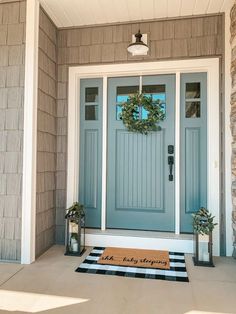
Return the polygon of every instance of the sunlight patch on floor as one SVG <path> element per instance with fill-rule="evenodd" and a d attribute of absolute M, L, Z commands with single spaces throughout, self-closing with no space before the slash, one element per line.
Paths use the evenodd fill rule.
<path fill-rule="evenodd" d="M 53 309 L 61 307 L 73 305 L 89 301 L 89 299 L 76 298 L 60 296 L 48 295 L 32 293 L 14 291 L 0 290 L 0 310 L 11 311 L 17 311 L 29 313 L 35 313 L 39 312 Z"/>
<path fill-rule="evenodd" d="M 183 314 L 232 314 L 234 313 L 224 312 L 213 312 L 199 311 L 190 311 Z"/>

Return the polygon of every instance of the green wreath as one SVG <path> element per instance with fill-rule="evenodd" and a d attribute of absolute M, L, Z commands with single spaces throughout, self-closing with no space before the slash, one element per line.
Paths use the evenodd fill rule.
<path fill-rule="evenodd" d="M 165 119 L 165 113 L 161 105 L 161 101 L 159 100 L 153 101 L 152 97 L 148 97 L 142 94 L 137 93 L 133 96 L 129 96 L 128 100 L 120 105 L 122 111 L 120 114 L 120 118 L 125 126 L 129 131 L 136 132 L 147 135 L 148 132 L 161 130 L 161 127 L 157 124 Z M 147 119 L 141 119 L 140 117 L 141 107 L 145 109 L 148 113 L 147 115 Z"/>

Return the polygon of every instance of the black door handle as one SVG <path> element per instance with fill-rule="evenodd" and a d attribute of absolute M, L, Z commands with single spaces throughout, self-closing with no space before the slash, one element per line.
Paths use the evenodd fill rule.
<path fill-rule="evenodd" d="M 169 173 L 169 181 L 173 181 L 173 172 L 174 158 L 173 156 L 168 156 Z"/>
<path fill-rule="evenodd" d="M 168 145 L 168 154 L 174 154 L 174 145 Z"/>

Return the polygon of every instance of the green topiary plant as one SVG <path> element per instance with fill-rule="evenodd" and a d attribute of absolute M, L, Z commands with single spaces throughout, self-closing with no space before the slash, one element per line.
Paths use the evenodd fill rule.
<path fill-rule="evenodd" d="M 67 212 L 65 216 L 66 220 L 68 218 L 72 218 L 79 219 L 83 216 L 85 215 L 84 208 L 84 206 L 83 205 L 78 203 L 79 202 L 74 202 L 72 206 L 66 210 L 68 211 Z"/>
<path fill-rule="evenodd" d="M 206 208 L 202 207 L 194 214 L 192 214 L 193 218 L 193 226 L 194 232 L 195 232 L 199 234 L 204 235 L 204 234 L 209 235 L 210 232 L 212 232 L 217 223 L 214 223 L 214 218 L 215 218 Z"/>

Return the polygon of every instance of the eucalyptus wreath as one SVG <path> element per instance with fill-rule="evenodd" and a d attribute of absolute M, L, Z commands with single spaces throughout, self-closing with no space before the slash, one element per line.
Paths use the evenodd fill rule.
<path fill-rule="evenodd" d="M 218 224 L 216 223 L 214 223 L 214 215 L 213 217 L 206 208 L 202 207 L 194 214 L 192 214 L 193 218 L 193 228 L 196 233 L 204 235 L 205 234 L 209 235 L 208 234 L 213 231 L 214 227 Z"/>
<path fill-rule="evenodd" d="M 162 128 L 157 124 L 165 119 L 165 114 L 161 105 L 161 100 L 153 100 L 152 97 L 148 97 L 142 94 L 138 93 L 132 96 L 129 96 L 128 100 L 120 105 L 122 111 L 120 114 L 120 118 L 125 126 L 129 131 L 136 132 L 147 135 L 151 131 L 157 131 Z M 147 112 L 147 119 L 140 119 L 140 111 L 143 107 Z"/>

